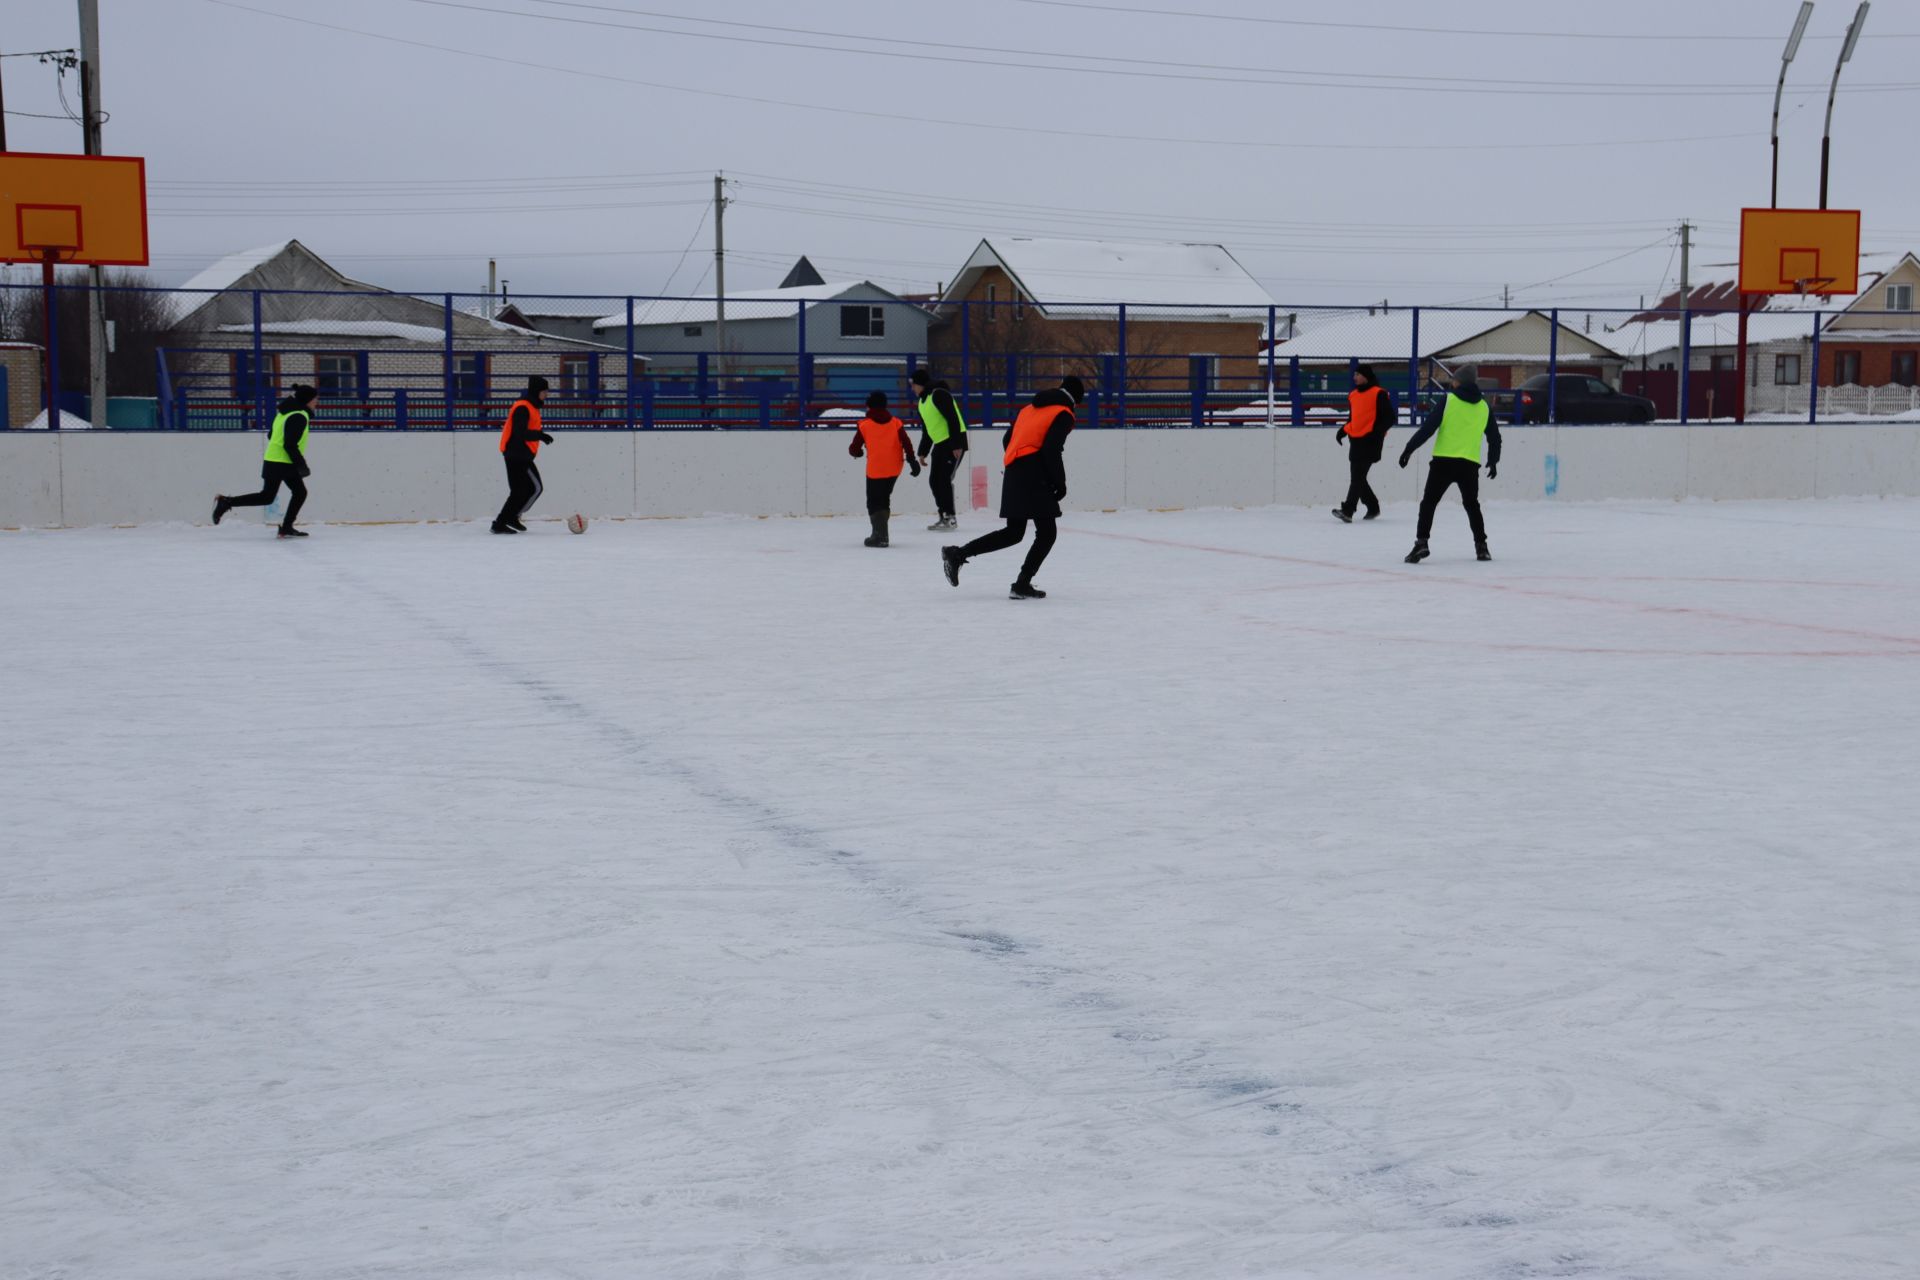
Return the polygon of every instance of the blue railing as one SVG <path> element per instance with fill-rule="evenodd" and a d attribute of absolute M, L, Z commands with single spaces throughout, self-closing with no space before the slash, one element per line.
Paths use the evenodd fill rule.
<path fill-rule="evenodd" d="M 175 323 L 154 342 L 149 386 L 113 389 L 155 397 L 160 430 L 257 430 L 292 383 L 321 388 L 320 418 L 331 430 L 495 430 L 528 374 L 549 380 L 548 420 L 564 429 L 781 430 L 847 426 L 876 389 L 911 419 L 910 374 L 927 366 L 948 383 L 971 427 L 992 429 L 1006 424 L 1035 389 L 1074 373 L 1089 387 L 1082 428 L 1310 427 L 1340 420 L 1354 369 L 1368 362 L 1408 418 L 1438 402 L 1449 376 L 1471 365 L 1504 422 L 1781 419 L 1812 422 L 1863 417 L 1849 401 L 1835 414 L 1829 382 L 1862 367 L 1831 312 L 1772 312 L 1747 378 L 1722 368 L 1731 316 L 1596 309 L 1267 307 L 902 300 L 867 290 L 837 298 L 730 297 L 724 325 L 714 298 L 556 297 L 511 300 L 530 328 L 498 319 L 499 300 L 478 295 L 309 290 L 159 293 Z M 1610 328 L 1634 316 L 1672 325 L 1631 325 L 1635 342 L 1660 342 L 1660 351 L 1621 352 Z M 54 342 L 45 366 L 66 370 L 68 383 L 88 362 Z M 1871 343 L 1916 322 L 1911 313 L 1879 313 Z M 1899 387 L 1881 387 L 1880 412 L 1900 411 Z M 1715 358 L 1694 369 L 1703 323 Z M 84 296 L 84 286 L 63 282 L 61 308 Z M 1894 352 L 1892 380 L 1913 374 Z M 1603 380 L 1607 395 L 1572 394 Z"/>

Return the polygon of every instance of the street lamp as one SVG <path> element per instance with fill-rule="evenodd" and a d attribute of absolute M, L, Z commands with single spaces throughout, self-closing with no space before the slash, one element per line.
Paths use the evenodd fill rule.
<path fill-rule="evenodd" d="M 1814 0 L 1803 0 L 1782 57 L 1773 110 L 1771 137 L 1772 153 L 1772 186 L 1771 207 L 1778 208 L 1779 131 L 1780 110 L 1785 80 L 1791 63 L 1795 57 L 1814 8 Z"/>
<path fill-rule="evenodd" d="M 1833 74 L 1827 107 L 1821 159 L 1820 208 L 1824 211 L 1828 206 L 1828 175 L 1832 118 L 1838 81 L 1842 70 L 1853 54 L 1870 7 L 1870 0 L 1862 0 L 1849 27 Z"/>

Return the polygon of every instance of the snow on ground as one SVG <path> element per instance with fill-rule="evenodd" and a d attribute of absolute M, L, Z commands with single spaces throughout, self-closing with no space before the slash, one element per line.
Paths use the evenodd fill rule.
<path fill-rule="evenodd" d="M 1 535 L 5 850 L 0 897 L 0 1275 L 44 1277 L 1324 1277 L 1893 1277 L 1913 1274 L 1920 1139 L 1913 708 L 1920 703 L 1920 502 L 1490 506 L 1496 563 L 1472 564 L 1458 506 L 1443 510 L 1434 561 L 1407 569 L 1410 511 L 1350 527 L 1302 510 L 1070 516 L 1035 605 L 1005 600 L 1011 555 L 979 560 L 951 590 L 916 522 L 875 553 L 854 520 L 633 522 L 499 540 L 477 525 L 318 529 L 307 543 L 278 543 L 257 524 Z"/>

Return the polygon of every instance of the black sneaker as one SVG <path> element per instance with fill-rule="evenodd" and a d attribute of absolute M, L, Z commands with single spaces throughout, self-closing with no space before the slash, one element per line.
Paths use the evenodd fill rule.
<path fill-rule="evenodd" d="M 1409 564 L 1416 564 L 1427 558 L 1430 554 L 1427 541 L 1423 539 L 1416 541 L 1413 547 L 1403 561 Z"/>
<path fill-rule="evenodd" d="M 947 546 L 942 548 L 943 573 L 951 585 L 958 588 L 960 570 L 965 561 L 960 548 L 956 546 Z"/>
<path fill-rule="evenodd" d="M 863 546 L 870 548 L 886 548 L 890 545 L 889 540 L 877 536 L 870 536 L 863 540 Z"/>
<path fill-rule="evenodd" d="M 520 519 L 516 518 L 507 522 L 517 533 L 525 533 L 529 530 Z"/>
<path fill-rule="evenodd" d="M 1493 560 L 1487 542 L 1483 541 L 1476 543 L 1476 560 L 1483 562 L 1487 562 Z"/>
<path fill-rule="evenodd" d="M 277 536 L 282 539 L 289 538 L 304 538 L 310 536 L 307 532 L 291 527 L 283 527 L 278 530 Z"/>
<path fill-rule="evenodd" d="M 512 535 L 521 532 L 509 523 L 496 520 L 490 527 L 490 532 L 497 535 Z"/>
<path fill-rule="evenodd" d="M 1010 586 L 1010 598 L 1015 600 L 1030 599 L 1045 599 L 1047 593 L 1030 583 L 1016 582 Z"/>
<path fill-rule="evenodd" d="M 1352 513 L 1342 508 L 1332 508 L 1331 512 L 1335 517 L 1344 523 L 1351 523 L 1353 518 Z"/>
<path fill-rule="evenodd" d="M 230 499 L 224 495 L 218 495 L 212 513 L 212 522 L 216 527 L 233 506 Z"/>
<path fill-rule="evenodd" d="M 1378 518 L 1381 513 L 1380 509 L 1376 508 L 1366 512 L 1363 518 L 1365 520 L 1373 520 Z"/>

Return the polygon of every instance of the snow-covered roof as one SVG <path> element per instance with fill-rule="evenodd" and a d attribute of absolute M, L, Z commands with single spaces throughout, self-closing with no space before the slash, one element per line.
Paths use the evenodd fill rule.
<path fill-rule="evenodd" d="M 597 319 L 607 314 L 608 300 L 604 298 L 510 298 L 491 302 L 484 300 L 469 303 L 456 308 L 463 314 L 474 317 L 491 318 L 510 308 L 529 318 L 580 319 Z"/>
<path fill-rule="evenodd" d="M 390 338 L 414 342 L 442 344 L 446 337 L 442 328 L 375 319 L 312 319 L 264 322 L 259 329 L 264 334 L 303 336 L 341 336 Z M 220 333 L 252 333 L 252 324 L 225 324 L 217 327 Z"/>
<path fill-rule="evenodd" d="M 1678 349 L 1681 341 L 1681 320 L 1675 318 L 1630 322 L 1602 336 L 1606 344 L 1622 355 L 1634 358 Z M 1751 312 L 1748 318 L 1748 345 L 1779 341 L 1805 340 L 1811 338 L 1813 318 L 1808 312 L 1771 311 Z M 1692 318 L 1691 346 L 1695 348 L 1737 346 L 1739 318 L 1735 313 L 1712 313 Z"/>
<path fill-rule="evenodd" d="M 1026 298 L 1047 315 L 1082 314 L 1088 306 L 1061 306 L 1072 303 L 1185 308 L 1184 314 L 1175 311 L 1143 313 L 1156 320 L 1216 318 L 1231 311 L 1261 309 L 1274 305 L 1274 299 L 1222 245 L 1209 243 L 1137 242 L 1019 237 L 984 238 L 946 291 L 945 298 L 965 297 L 983 270 L 996 265 L 1006 272 Z"/>
<path fill-rule="evenodd" d="M 229 288 L 249 273 L 289 249 L 294 242 L 290 239 L 230 254 L 218 260 L 179 286 L 180 291 L 195 291 L 218 292 Z"/>
<path fill-rule="evenodd" d="M 1299 358 L 1304 360 L 1405 359 L 1413 354 L 1412 309 L 1369 315 L 1350 316 L 1318 325 L 1279 345 L 1276 354 L 1279 358 Z M 1517 318 L 1509 313 L 1424 310 L 1420 312 L 1418 357 L 1425 359 L 1506 325 Z"/>
<path fill-rule="evenodd" d="M 817 285 L 730 292 L 726 296 L 728 320 L 743 320 L 794 317 L 798 302 L 821 302 L 835 300 L 858 288 L 878 288 L 865 281 L 844 281 Z M 636 300 L 633 313 L 635 326 L 710 323 L 718 318 L 714 298 Z M 623 327 L 628 323 L 624 307 L 615 313 L 604 315 L 593 324 L 595 331 Z"/>

